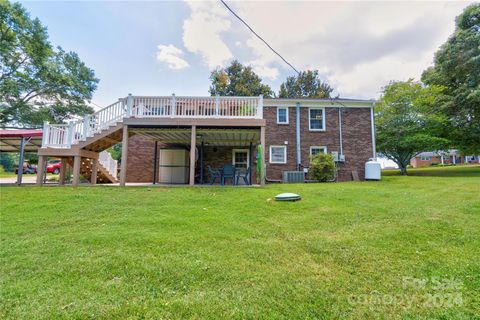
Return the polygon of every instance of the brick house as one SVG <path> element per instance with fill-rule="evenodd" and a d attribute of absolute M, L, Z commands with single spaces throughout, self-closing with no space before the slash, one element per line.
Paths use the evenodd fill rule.
<path fill-rule="evenodd" d="M 457 150 L 447 150 L 449 151 L 427 152 L 423 152 L 414 157 L 410 161 L 410 165 L 414 168 L 427 167 L 436 164 L 480 164 L 480 156 L 464 156 L 460 154 Z"/>
<path fill-rule="evenodd" d="M 80 175 L 87 177 L 95 184 L 97 167 L 105 165 L 97 154 L 122 141 L 122 157 L 120 173 L 120 184 L 140 182 L 145 183 L 168 183 L 201 184 L 208 183 L 222 166 L 230 165 L 247 178 L 249 183 L 263 184 L 282 180 L 284 171 L 308 171 L 310 156 L 319 152 L 333 153 L 337 160 L 338 181 L 350 181 L 353 174 L 363 179 L 365 162 L 375 156 L 375 144 L 372 100 L 335 99 L 331 100 L 313 99 L 278 99 L 257 97 L 138 97 L 129 95 L 97 113 L 67 125 L 57 125 L 45 124 L 43 145 L 39 152 L 40 162 L 45 161 L 48 156 L 60 157 L 73 166 L 74 184 L 78 184 Z"/>

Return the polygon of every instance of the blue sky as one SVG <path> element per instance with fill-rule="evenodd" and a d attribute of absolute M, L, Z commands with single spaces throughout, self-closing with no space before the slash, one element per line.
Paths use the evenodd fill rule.
<path fill-rule="evenodd" d="M 273 54 L 241 24 L 225 10 L 219 2 L 165 1 L 138 2 L 128 1 L 91 1 L 85 2 L 21 1 L 33 17 L 37 17 L 47 26 L 51 43 L 76 52 L 87 65 L 93 69 L 101 81 L 92 101 L 103 107 L 130 93 L 137 95 L 208 95 L 210 71 L 217 67 L 225 66 L 234 58 L 253 66 L 255 70 L 276 92 L 284 79 L 294 72 Z M 275 48 L 299 69 L 319 69 L 323 79 L 329 82 L 342 97 L 375 98 L 390 79 L 403 80 L 420 77 L 422 71 L 432 63 L 434 52 L 454 30 L 454 18 L 470 3 L 460 1 L 450 2 L 272 2 L 229 2 L 232 8 L 248 22 Z"/>

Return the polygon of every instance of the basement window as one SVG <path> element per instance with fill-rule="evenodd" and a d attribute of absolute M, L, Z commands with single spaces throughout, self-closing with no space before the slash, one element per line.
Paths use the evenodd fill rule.
<path fill-rule="evenodd" d="M 287 152 L 286 146 L 270 146 L 270 161 L 268 162 L 275 164 L 284 164 L 287 162 L 286 159 L 286 150 Z"/>
<path fill-rule="evenodd" d="M 288 108 L 277 108 L 277 124 L 287 124 L 289 123 L 288 114 Z"/>
<path fill-rule="evenodd" d="M 315 156 L 316 154 L 323 153 L 327 153 L 327 149 L 326 146 L 311 146 L 310 149 L 310 156 Z"/>

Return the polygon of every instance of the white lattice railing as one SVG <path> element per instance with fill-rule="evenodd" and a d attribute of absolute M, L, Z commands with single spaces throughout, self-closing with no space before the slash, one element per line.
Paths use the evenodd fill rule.
<path fill-rule="evenodd" d="M 109 174 L 116 178 L 117 178 L 117 174 L 118 164 L 117 160 L 114 160 L 111 155 L 108 151 L 103 151 L 99 153 L 99 158 L 98 160 L 101 165 L 109 172 Z"/>
<path fill-rule="evenodd" d="M 224 118 L 257 119 L 263 119 L 263 97 L 222 97 L 218 96 L 208 97 L 178 97 L 174 95 L 157 97 L 153 96 L 134 96 L 130 95 L 126 98 L 120 98 L 117 102 L 82 119 L 59 125 L 45 123 L 42 147 L 68 148 L 72 145 L 84 140 L 104 130 L 128 117 L 144 118 Z"/>

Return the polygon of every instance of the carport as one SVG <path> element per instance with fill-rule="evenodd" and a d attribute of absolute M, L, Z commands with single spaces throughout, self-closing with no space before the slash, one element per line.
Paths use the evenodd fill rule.
<path fill-rule="evenodd" d="M 17 184 L 20 185 L 22 184 L 23 171 L 24 155 L 25 152 L 38 152 L 38 150 L 42 144 L 42 130 L 32 129 L 2 129 L 0 132 L 0 152 L 18 152 L 20 156 L 19 159 L 19 165 L 17 179 Z"/>

